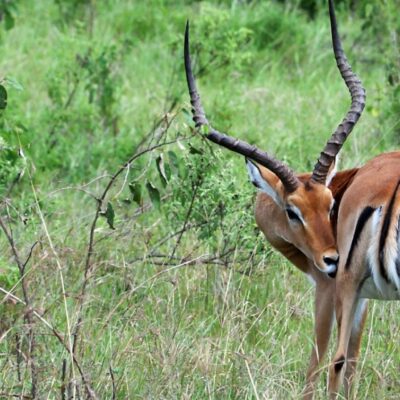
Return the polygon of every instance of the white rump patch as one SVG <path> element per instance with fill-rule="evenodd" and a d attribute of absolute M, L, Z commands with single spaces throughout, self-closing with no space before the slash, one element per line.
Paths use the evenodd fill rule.
<path fill-rule="evenodd" d="M 382 207 L 378 207 L 374 212 L 372 216 L 371 230 L 370 235 L 371 235 L 370 244 L 367 254 L 367 257 L 371 271 L 372 277 L 376 287 L 383 294 L 386 285 L 380 273 L 379 268 L 379 245 L 380 229 L 382 213 Z"/>
<path fill-rule="evenodd" d="M 389 284 L 380 273 L 379 250 L 379 241 L 381 232 L 382 212 L 382 206 L 373 212 L 371 227 L 371 234 L 370 245 L 367 253 L 367 257 L 371 271 L 372 277 L 367 279 L 364 283 L 361 289 L 360 297 L 365 298 L 384 300 L 400 300 L 399 279 L 396 269 L 396 259 L 398 255 L 399 245 L 396 239 L 397 233 L 397 229 L 390 229 L 386 240 L 384 252 L 384 266 L 389 280 Z"/>
<path fill-rule="evenodd" d="M 396 229 L 393 229 L 393 226 L 390 226 L 387 236 L 384 251 L 384 263 L 389 281 L 394 283 L 394 284 L 399 291 L 400 288 L 400 280 L 397 272 L 396 265 L 396 260 L 398 256 L 399 252 L 399 244 L 397 241 L 397 224 L 395 222 Z M 398 215 L 396 215 L 396 222 L 397 222 Z"/>

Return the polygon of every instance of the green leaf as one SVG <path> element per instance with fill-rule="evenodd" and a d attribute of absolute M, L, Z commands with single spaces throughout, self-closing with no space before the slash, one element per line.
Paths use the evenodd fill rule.
<path fill-rule="evenodd" d="M 3 85 L 0 84 L 0 109 L 5 109 L 7 106 L 7 92 Z"/>
<path fill-rule="evenodd" d="M 169 162 L 165 165 L 168 165 L 169 172 L 175 174 L 173 175 L 181 176 L 183 171 L 187 172 L 186 171 L 182 164 L 182 159 L 178 157 L 176 153 L 172 151 L 168 151 L 168 156 Z"/>
<path fill-rule="evenodd" d="M 179 170 L 179 161 L 178 157 L 175 152 L 171 151 L 168 151 L 168 156 L 171 163 L 173 167 L 177 170 Z"/>
<path fill-rule="evenodd" d="M 15 20 L 12 14 L 6 9 L 4 14 L 5 28 L 7 30 L 9 30 L 13 28 L 15 24 Z"/>
<path fill-rule="evenodd" d="M 189 126 L 194 126 L 194 123 L 192 113 L 185 108 L 182 109 L 182 110 L 184 117 L 186 121 Z"/>
<path fill-rule="evenodd" d="M 139 182 L 132 182 L 128 184 L 129 188 L 129 189 L 132 195 L 133 200 L 140 206 L 141 206 L 143 202 L 142 199 L 142 188 Z"/>
<path fill-rule="evenodd" d="M 202 150 L 200 150 L 196 148 L 189 143 L 189 147 L 190 151 L 189 149 L 190 154 L 194 154 L 201 155 L 205 152 Z"/>
<path fill-rule="evenodd" d="M 4 82 L 9 86 L 18 91 L 23 91 L 23 86 L 14 78 L 7 76 L 6 78 L 5 76 Z"/>
<path fill-rule="evenodd" d="M 161 198 L 159 190 L 149 181 L 146 183 L 146 187 L 149 194 L 150 199 L 152 203 L 155 207 L 159 209 L 161 205 Z"/>
<path fill-rule="evenodd" d="M 210 129 L 208 125 L 202 125 L 199 129 L 201 134 L 205 136 L 206 136 L 210 133 Z"/>
<path fill-rule="evenodd" d="M 373 5 L 369 3 L 367 5 L 366 3 L 365 10 L 365 17 L 368 18 L 372 15 L 373 9 Z"/>
<path fill-rule="evenodd" d="M 115 213 L 111 203 L 109 202 L 108 201 L 106 210 L 105 212 L 101 212 L 100 215 L 104 216 L 106 218 L 107 222 L 111 229 L 115 230 L 114 223 Z"/>
<path fill-rule="evenodd" d="M 161 154 L 157 157 L 156 161 L 157 167 L 160 177 L 161 180 L 164 187 L 167 186 L 168 182 L 170 178 L 171 174 L 170 168 L 166 168 L 166 166 L 164 162 L 164 159 L 163 154 Z"/>

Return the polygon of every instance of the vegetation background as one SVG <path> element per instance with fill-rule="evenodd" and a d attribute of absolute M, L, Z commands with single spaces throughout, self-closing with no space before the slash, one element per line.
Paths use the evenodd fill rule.
<path fill-rule="evenodd" d="M 191 121 L 183 65 L 183 33 L 186 20 L 191 19 L 192 47 L 203 102 L 214 125 L 272 152 L 299 171 L 311 170 L 324 144 L 349 105 L 348 93 L 336 69 L 331 47 L 326 2 L 317 0 L 280 1 L 88 0 L 0 0 L 0 226 L 0 326 L 0 398 L 203 399 L 289 399 L 300 397 L 312 342 L 313 291 L 303 275 L 270 248 L 256 227 L 253 216 L 254 189 L 248 182 L 243 159 L 204 141 L 195 131 Z M 366 112 L 342 151 L 342 169 L 359 165 L 377 154 L 399 148 L 400 112 L 399 0 L 337 0 L 337 9 L 343 43 L 355 71 L 360 75 L 368 93 Z M 400 398 L 399 360 L 400 354 L 399 307 L 394 303 L 371 302 L 354 399 Z M 325 367 L 316 397 L 325 399 L 326 375 Z"/>

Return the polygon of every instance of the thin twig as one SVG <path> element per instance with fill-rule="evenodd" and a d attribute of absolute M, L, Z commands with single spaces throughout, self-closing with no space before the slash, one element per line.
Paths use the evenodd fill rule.
<path fill-rule="evenodd" d="M 21 400 L 29 400 L 34 398 L 31 396 L 20 394 L 12 393 L 0 392 L 0 398 L 2 399 L 17 398 Z"/>
<path fill-rule="evenodd" d="M 116 398 L 116 385 L 114 376 L 113 371 L 111 364 L 110 363 L 109 370 L 110 376 L 112 384 L 112 400 L 115 400 Z"/>
<path fill-rule="evenodd" d="M 30 297 L 28 293 L 28 288 L 25 276 L 25 270 L 26 264 L 22 263 L 12 235 L 12 229 L 8 230 L 1 216 L 0 217 L 0 226 L 4 233 L 8 241 L 20 274 L 20 279 L 24 300 L 26 307 L 26 312 L 24 312 L 24 318 L 29 326 L 27 330 L 29 341 L 29 346 L 28 363 L 30 367 L 31 375 L 31 397 L 36 398 L 38 380 L 35 359 L 35 344 L 34 325 L 31 313 L 32 306 Z"/>
<path fill-rule="evenodd" d="M 65 379 L 66 381 L 66 376 L 67 362 L 65 358 L 64 358 L 62 362 L 61 382 L 60 390 L 61 392 L 61 400 L 65 400 L 66 399 L 65 394 L 66 396 L 66 384 Z"/>
<path fill-rule="evenodd" d="M 198 190 L 200 187 L 202 182 L 202 178 L 200 176 L 194 186 L 194 189 L 192 193 L 191 201 L 187 212 L 185 218 L 184 223 L 177 240 L 170 257 L 171 260 L 173 258 L 178 247 L 180 243 L 184 233 L 186 231 L 186 227 L 189 221 L 193 208 L 194 203 Z"/>
<path fill-rule="evenodd" d="M 39 314 L 36 310 L 32 309 L 31 314 L 43 323 L 52 333 L 56 337 L 59 342 L 69 354 L 73 354 L 68 344 L 64 340 L 62 335 L 45 319 Z M 74 355 L 73 361 L 79 372 L 81 376 L 82 382 L 84 383 L 86 391 L 90 399 L 98 400 L 98 398 L 91 386 L 87 380 L 82 368 L 77 358 Z M 0 286 L 0 292 L 4 293 L 6 296 L 11 298 L 21 304 L 26 306 L 26 302 L 15 295 Z"/>
<path fill-rule="evenodd" d="M 31 257 L 34 249 L 39 242 L 40 241 L 36 241 L 31 247 L 30 251 L 24 263 L 23 264 L 24 271 L 25 273 L 25 269 L 27 265 L 30 260 Z"/>
<path fill-rule="evenodd" d="M 91 270 L 91 260 L 94 253 L 94 239 L 95 229 L 108 193 L 113 186 L 116 180 L 123 171 L 131 166 L 134 161 L 144 155 L 162 147 L 164 147 L 175 143 L 180 139 L 176 138 L 177 139 L 156 144 L 144 150 L 142 150 L 136 153 L 123 164 L 111 178 L 99 199 L 97 199 L 97 206 L 94 218 L 91 225 L 89 237 L 88 249 L 85 262 L 84 278 L 79 299 L 80 299 L 79 307 L 77 313 L 78 317 L 74 328 L 73 337 L 74 337 L 72 349 L 74 354 L 76 354 L 77 346 L 82 320 L 82 315 L 86 294 L 86 290 Z"/>
<path fill-rule="evenodd" d="M 21 341 L 18 332 L 17 332 L 15 336 L 16 342 L 16 353 L 17 369 L 17 373 L 18 381 L 21 385 L 22 383 L 21 365 L 22 361 L 21 344 Z"/>

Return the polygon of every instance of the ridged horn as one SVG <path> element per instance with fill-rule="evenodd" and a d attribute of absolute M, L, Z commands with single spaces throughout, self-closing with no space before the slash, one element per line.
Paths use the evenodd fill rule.
<path fill-rule="evenodd" d="M 186 25 L 184 47 L 184 58 L 186 75 L 192 108 L 192 114 L 196 127 L 207 126 L 208 128 L 207 139 L 230 150 L 240 154 L 251 159 L 275 173 L 280 179 L 288 193 L 294 192 L 299 187 L 299 181 L 293 171 L 283 163 L 267 153 L 260 150 L 255 146 L 241 140 L 217 131 L 210 125 L 206 117 L 197 88 L 195 79 L 192 71 L 189 47 L 189 20 Z"/>
<path fill-rule="evenodd" d="M 328 141 L 317 162 L 312 173 L 311 180 L 325 185 L 329 169 L 338 153 L 341 149 L 345 141 L 359 119 L 365 106 L 366 94 L 361 82 L 357 75 L 353 72 L 349 63 L 344 53 L 338 32 L 334 7 L 333 0 L 329 0 L 329 10 L 331 29 L 332 41 L 334 53 L 339 71 L 349 90 L 351 97 L 351 106 L 345 117 Z"/>

